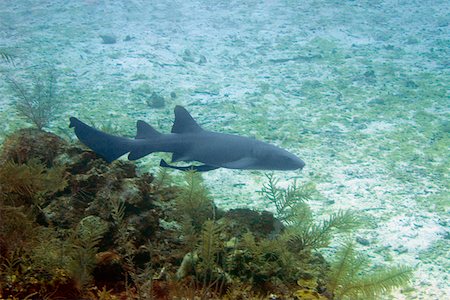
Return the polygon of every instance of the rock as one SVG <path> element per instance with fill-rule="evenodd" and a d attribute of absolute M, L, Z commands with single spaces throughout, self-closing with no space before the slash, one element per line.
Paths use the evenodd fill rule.
<path fill-rule="evenodd" d="M 408 250 L 405 246 L 401 245 L 400 246 L 393 250 L 399 254 L 403 254 L 408 252 Z"/>
<path fill-rule="evenodd" d="M 183 61 L 188 62 L 195 62 L 195 57 L 194 59 L 193 55 L 190 50 L 186 49 L 183 54 L 182 57 Z"/>
<path fill-rule="evenodd" d="M 131 35 L 127 35 L 124 40 L 126 42 L 130 41 L 136 38 L 129 36 Z"/>
<path fill-rule="evenodd" d="M 25 128 L 17 131 L 6 138 L 3 144 L 3 148 L 0 157 L 0 163 L 2 164 L 8 161 L 13 161 L 16 163 L 26 163 L 31 159 L 37 159 L 47 167 L 52 167 L 54 164 L 54 160 L 57 156 L 65 151 L 68 145 L 63 139 L 54 134 L 33 128 Z"/>
<path fill-rule="evenodd" d="M 385 101 L 384 100 L 379 98 L 376 98 L 371 100 L 368 102 L 369 107 L 370 106 L 385 105 Z"/>
<path fill-rule="evenodd" d="M 141 102 L 145 102 L 146 104 L 152 108 L 163 108 L 165 105 L 165 100 L 163 96 L 156 92 L 154 90 L 150 85 L 146 84 L 141 84 L 136 88 L 131 91 L 134 95 L 135 99 Z"/>
<path fill-rule="evenodd" d="M 235 227 L 241 233 L 247 230 L 251 232 L 258 237 L 264 237 L 266 238 L 278 234 L 282 230 L 283 226 L 281 222 L 273 216 L 271 212 L 264 211 L 260 212 L 254 211 L 250 209 L 244 208 L 240 208 L 236 209 L 232 209 L 228 211 L 224 214 L 224 218 L 229 219 L 232 223 L 231 227 Z"/>
<path fill-rule="evenodd" d="M 144 244 L 148 241 L 151 236 L 155 237 L 157 232 L 159 231 L 159 214 L 156 210 L 152 209 L 138 213 L 140 212 L 133 211 L 131 216 L 126 221 L 131 232 L 133 237 L 134 242 L 140 244 Z"/>
<path fill-rule="evenodd" d="M 81 239 L 85 239 L 87 240 L 91 239 L 92 236 L 97 235 L 97 236 L 102 235 L 108 230 L 108 222 L 107 222 L 96 216 L 90 215 L 85 217 L 80 221 L 78 228 L 78 235 L 79 233 Z"/>
<path fill-rule="evenodd" d="M 197 64 L 202 65 L 206 64 L 207 62 L 207 60 L 205 56 L 204 55 L 200 55 L 199 62 L 198 60 Z"/>
<path fill-rule="evenodd" d="M 73 224 L 77 224 L 80 220 L 80 212 L 75 209 L 72 202 L 72 197 L 68 196 L 62 196 L 58 197 L 57 201 L 53 201 L 43 209 L 44 214 L 46 219 L 46 222 L 55 226 L 62 228 L 71 228 Z"/>
<path fill-rule="evenodd" d="M 359 237 L 356 237 L 356 242 L 364 246 L 368 246 L 370 245 L 370 241 L 368 239 L 361 237 L 357 236 Z"/>
<path fill-rule="evenodd" d="M 125 275 L 126 271 L 123 266 L 123 259 L 119 254 L 114 251 L 104 251 L 96 254 L 96 265 L 94 269 L 92 274 L 94 278 L 96 285 L 99 286 L 106 287 L 107 290 L 117 288 L 117 283 L 125 280 Z"/>
<path fill-rule="evenodd" d="M 405 83 L 405 87 L 415 89 L 419 87 L 417 83 L 416 83 L 412 80 L 407 80 Z"/>
<path fill-rule="evenodd" d="M 102 44 L 115 44 L 117 41 L 116 37 L 112 35 L 100 35 L 100 37 L 102 40 Z"/>
<path fill-rule="evenodd" d="M 198 255 L 195 253 L 188 252 L 184 257 L 181 264 L 176 273 L 176 278 L 179 280 L 184 278 L 188 275 L 193 273 L 194 272 L 194 268 L 198 260 Z"/>
<path fill-rule="evenodd" d="M 162 96 L 155 92 L 153 92 L 146 102 L 152 108 L 163 108 L 165 105 L 165 100 Z"/>
<path fill-rule="evenodd" d="M 132 178 L 127 178 L 122 182 L 120 190 L 118 193 L 119 200 L 136 208 L 140 208 L 140 207 L 144 206 L 143 200 L 144 200 L 143 194 L 138 185 L 138 180 L 140 179 Z"/>

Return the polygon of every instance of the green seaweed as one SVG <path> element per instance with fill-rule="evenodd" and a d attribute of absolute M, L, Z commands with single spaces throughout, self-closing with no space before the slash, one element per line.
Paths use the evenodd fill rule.
<path fill-rule="evenodd" d="M 330 242 L 336 232 L 349 232 L 356 229 L 361 226 L 361 220 L 353 211 L 339 211 L 328 216 L 328 218 L 320 222 L 315 222 L 311 216 L 304 210 L 300 210 L 300 214 L 293 218 L 291 225 L 286 230 L 283 237 L 288 240 L 290 245 L 299 251 L 323 248 L 329 246 Z"/>
<path fill-rule="evenodd" d="M 295 181 L 285 189 L 278 188 L 278 179 L 274 178 L 272 174 L 266 174 L 268 182 L 264 184 L 261 193 L 266 196 L 268 200 L 274 204 L 277 212 L 277 217 L 288 225 L 283 235 L 290 245 L 299 251 L 323 248 L 328 246 L 335 232 L 348 232 L 359 227 L 361 224 L 360 220 L 354 212 L 348 211 L 339 211 L 330 215 L 328 218 L 320 222 L 315 222 L 312 212 L 309 207 L 305 202 L 310 199 L 315 191 L 315 187 L 312 183 L 308 183 L 302 186 L 298 186 L 297 182 Z"/>
<path fill-rule="evenodd" d="M 273 173 L 266 173 L 267 183 L 264 183 L 260 193 L 264 195 L 275 207 L 277 216 L 280 220 L 285 221 L 291 218 L 293 212 L 293 208 L 300 205 L 306 201 L 310 199 L 315 191 L 315 186 L 311 183 L 307 183 L 303 185 L 299 186 L 296 181 L 296 180 L 290 185 L 285 189 L 283 189 L 278 186 L 279 181 L 280 180 L 274 177 Z"/>
<path fill-rule="evenodd" d="M 9 52 L 8 50 L 4 49 L 0 49 L 0 58 L 7 63 L 12 64 L 14 64 L 14 55 Z"/>
<path fill-rule="evenodd" d="M 161 188 L 166 187 L 171 184 L 172 180 L 170 173 L 168 169 L 169 168 L 159 167 L 155 177 L 154 186 L 157 191 L 163 189 Z"/>
<path fill-rule="evenodd" d="M 33 82 L 31 85 L 20 82 L 11 77 L 7 76 L 6 79 L 16 100 L 14 106 L 20 116 L 24 118 L 28 121 L 33 124 L 39 129 L 46 127 L 55 117 L 61 103 L 58 98 L 56 76 L 54 71 L 48 71 L 47 74 L 42 75 L 39 77 L 35 77 Z"/>
<path fill-rule="evenodd" d="M 380 295 L 386 294 L 394 288 L 405 286 L 410 280 L 412 273 L 412 268 L 401 266 L 398 267 L 384 268 L 367 273 L 367 268 L 369 264 L 368 260 L 355 251 L 355 247 L 353 242 L 346 242 L 336 254 L 332 263 L 327 288 L 334 296 L 335 300 L 346 299 L 378 299 Z"/>
<path fill-rule="evenodd" d="M 196 232 L 200 231 L 204 222 L 209 219 L 212 219 L 214 215 L 214 205 L 204 184 L 200 173 L 193 171 L 185 172 L 185 183 L 179 192 L 175 199 L 176 210 L 179 217 L 186 220 L 183 224 L 189 223 L 190 221 Z"/>
<path fill-rule="evenodd" d="M 223 227 L 211 220 L 207 220 L 203 224 L 197 251 L 198 255 L 198 261 L 196 269 L 196 276 L 202 283 L 201 287 L 203 299 L 207 299 L 206 297 L 212 288 L 214 288 L 214 294 L 221 294 L 223 285 L 225 280 L 224 276 L 224 272 L 220 272 L 219 255 L 224 249 L 223 243 L 221 242 L 220 235 L 223 230 Z"/>
<path fill-rule="evenodd" d="M 88 216 L 83 219 L 80 222 L 73 232 L 70 238 L 70 241 L 72 248 L 69 255 L 70 257 L 70 261 L 68 265 L 68 270 L 75 281 L 79 290 L 81 290 L 92 281 L 92 272 L 96 262 L 95 256 L 98 251 L 98 245 L 104 234 L 107 230 L 107 224 L 99 218 L 94 216 Z"/>
<path fill-rule="evenodd" d="M 21 164 L 10 161 L 3 164 L 0 170 L 0 194 L 4 194 L 2 198 L 5 204 L 16 206 L 33 204 L 37 207 L 42 204 L 46 197 L 64 189 L 67 185 L 65 173 L 65 169 L 61 167 L 46 168 L 38 159 L 30 159 L 26 164 Z"/>
<path fill-rule="evenodd" d="M 351 211 L 340 211 L 317 220 L 307 203 L 315 191 L 313 184 L 299 185 L 295 181 L 285 189 L 280 188 L 277 179 L 270 174 L 261 192 L 273 203 L 284 222 L 284 226 L 268 212 L 260 213 L 243 210 L 241 214 L 217 211 L 199 173 L 185 172 L 183 186 L 166 186 L 166 174 L 157 175 L 162 179 L 151 182 L 151 175 L 144 182 L 131 178 L 134 173 L 123 171 L 119 162 L 109 167 L 97 159 L 87 162 L 89 152 L 74 152 L 81 154 L 84 164 L 93 164 L 95 169 L 82 172 L 94 172 L 96 180 L 102 181 L 126 176 L 127 182 L 138 182 L 142 197 L 148 197 L 143 206 L 134 206 L 122 198 L 122 189 L 134 189 L 134 185 L 104 183 L 109 191 L 119 189 L 118 193 L 102 194 L 103 199 L 109 199 L 106 210 L 98 211 L 99 216 L 90 215 L 72 223 L 75 228 L 63 228 L 50 224 L 44 226 L 36 224 L 36 210 L 29 213 L 25 207 L 33 207 L 35 195 L 40 195 L 38 205 L 47 205 L 56 199 L 64 201 L 70 195 L 73 201 L 78 201 L 70 188 L 65 189 L 65 168 L 46 168 L 31 159 L 26 165 L 6 162 L 0 170 L 0 226 L 0 244 L 12 244 L 0 256 L 2 291 L 5 295 L 23 298 L 41 288 L 36 297 L 42 297 L 51 292 L 57 291 L 55 295 L 61 296 L 63 288 L 70 291 L 70 297 L 113 298 L 120 292 L 130 298 L 170 299 L 188 295 L 202 299 L 232 299 L 265 295 L 270 292 L 281 297 L 316 299 L 326 299 L 325 287 L 338 298 L 363 297 L 388 293 L 392 287 L 400 284 L 402 268 L 368 273 L 356 263 L 350 264 L 358 271 L 348 280 L 345 266 L 351 258 L 337 254 L 332 270 L 328 270 L 326 261 L 316 250 L 327 246 L 338 232 L 348 232 L 360 225 L 359 218 Z M 153 215 L 158 215 L 159 224 L 177 223 L 148 236 L 148 242 L 143 238 L 136 238 L 135 233 L 140 233 L 138 227 L 155 229 L 147 226 Z M 115 266 L 117 279 L 103 287 L 105 278 L 98 273 Z M 252 219 L 256 215 L 272 229 L 266 231 L 260 226 L 251 226 L 238 217 Z M 8 180 L 21 183 L 34 182 L 28 186 L 11 189 Z M 86 174 L 68 174 L 71 181 Z M 8 175 L 11 171 L 21 175 L 23 180 Z M 42 210 L 48 213 L 53 211 L 47 206 Z M 342 291 L 341 286 L 348 283 L 349 288 Z M 23 208 L 9 206 L 23 204 Z M 42 179 L 29 181 L 34 176 Z M 58 183 L 51 188 L 49 182 Z M 108 262 L 108 257 L 113 257 L 113 262 Z M 121 287 L 109 291 L 115 285 Z M 92 198 L 99 197 L 94 192 Z M 86 202 L 97 201 L 90 198 Z M 13 292 L 17 288 L 23 292 Z"/>

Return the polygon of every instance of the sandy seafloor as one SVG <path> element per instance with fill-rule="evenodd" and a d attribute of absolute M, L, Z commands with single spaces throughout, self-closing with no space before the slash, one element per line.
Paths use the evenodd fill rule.
<path fill-rule="evenodd" d="M 285 186 L 297 178 L 299 182 L 314 182 L 320 194 L 309 202 L 319 219 L 339 209 L 353 209 L 370 222 L 354 235 L 368 240 L 370 245 L 357 247 L 372 259 L 374 266 L 404 264 L 415 266 L 415 276 L 407 292 L 397 291 L 384 299 L 450 299 L 449 177 L 450 113 L 450 5 L 448 1 L 191 1 L 2 0 L 0 4 L 0 47 L 15 55 L 14 66 L 1 62 L 0 69 L 26 81 L 48 67 L 56 69 L 62 106 L 48 130 L 74 138 L 67 128 L 68 117 L 72 115 L 105 126 L 111 125 L 124 134 L 133 136 L 135 120 L 142 119 L 167 132 L 171 128 L 174 105 L 183 104 L 206 129 L 241 134 L 272 142 L 294 152 L 307 162 L 302 172 L 275 172 Z M 221 170 L 206 173 L 204 177 L 217 204 L 222 208 L 239 207 L 274 209 L 257 193 L 265 179 L 264 172 Z M 4 81 L 0 80 L 0 138 L 28 124 L 19 118 L 11 105 L 13 98 Z M 150 108 L 136 91 L 143 88 L 160 93 L 166 100 L 165 109 Z M 155 171 L 161 155 L 152 155 L 138 162 L 143 170 Z M 100 35 L 117 36 L 116 44 L 103 44 Z M 176 93 L 175 100 L 170 97 L 171 91 Z M 333 253 L 333 248 L 323 253 Z"/>

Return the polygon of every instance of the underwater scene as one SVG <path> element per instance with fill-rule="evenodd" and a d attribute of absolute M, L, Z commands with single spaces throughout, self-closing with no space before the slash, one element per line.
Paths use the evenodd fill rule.
<path fill-rule="evenodd" d="M 170 0 L 1 0 L 0 5 L 0 217 L 0 299 L 291 299 L 295 300 L 450 299 L 450 2 L 442 0 L 403 1 L 385 0 L 244 0 L 240 1 Z"/>

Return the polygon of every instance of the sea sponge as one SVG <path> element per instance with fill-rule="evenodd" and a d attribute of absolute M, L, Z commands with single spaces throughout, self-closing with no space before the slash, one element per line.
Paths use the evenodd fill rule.
<path fill-rule="evenodd" d="M 304 288 L 302 288 L 298 290 L 292 295 L 297 299 L 300 300 L 327 300 L 327 298 L 323 296 L 316 291 Z"/>

